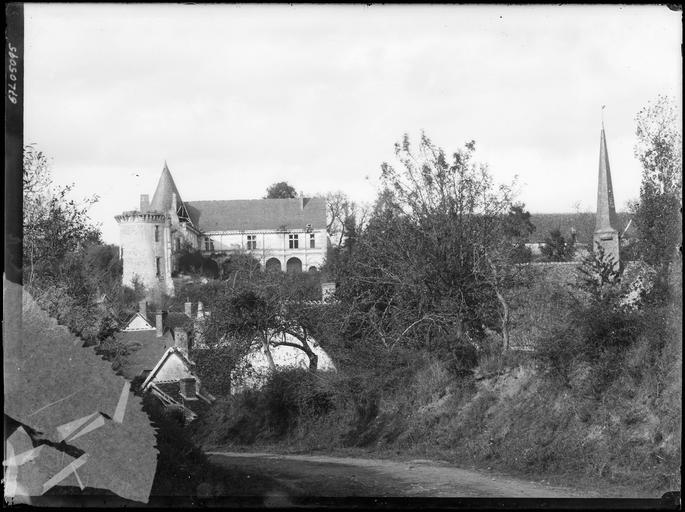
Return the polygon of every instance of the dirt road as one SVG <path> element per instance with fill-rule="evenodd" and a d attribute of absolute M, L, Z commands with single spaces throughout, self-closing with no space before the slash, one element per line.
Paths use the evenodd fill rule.
<path fill-rule="evenodd" d="M 278 483 L 279 488 L 271 491 L 276 495 L 298 497 L 320 496 L 339 497 L 487 497 L 537 498 L 596 497 L 595 493 L 545 485 L 501 476 L 496 476 L 458 468 L 445 463 L 423 460 L 401 461 L 309 455 L 294 455 L 211 451 L 207 453 L 213 463 L 247 474 L 265 476 Z M 250 489 L 242 489 L 243 495 L 250 494 Z M 264 491 L 255 488 L 255 495 Z"/>

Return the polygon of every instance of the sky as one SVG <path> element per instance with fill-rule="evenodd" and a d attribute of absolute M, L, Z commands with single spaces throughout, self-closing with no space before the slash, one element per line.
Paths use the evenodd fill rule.
<path fill-rule="evenodd" d="M 415 140 L 422 131 L 450 154 L 475 139 L 477 161 L 487 163 L 497 183 L 510 183 L 517 176 L 519 198 L 533 214 L 595 210 L 602 104 L 617 209 L 639 195 L 640 167 L 633 154 L 636 113 L 660 94 L 671 96 L 681 107 L 681 14 L 660 6 L 444 6 L 279 5 L 25 4 L 25 140 L 49 155 L 56 184 L 75 183 L 75 197 L 100 196 L 90 215 L 100 225 L 106 242 L 119 243 L 115 214 L 138 207 L 140 194 L 152 194 L 166 160 L 184 201 L 261 198 L 270 184 L 284 180 L 309 195 L 341 190 L 359 202 L 372 202 L 378 189 L 381 162 L 394 162 L 393 146 L 406 132 Z"/>

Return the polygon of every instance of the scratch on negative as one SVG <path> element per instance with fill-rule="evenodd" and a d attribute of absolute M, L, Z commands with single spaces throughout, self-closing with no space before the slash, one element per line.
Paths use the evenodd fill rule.
<path fill-rule="evenodd" d="M 82 390 L 86 388 L 84 387 L 79 389 L 71 394 L 63 398 L 51 403 L 44 406 L 39 409 L 28 415 L 28 417 L 32 416 L 49 407 L 63 401 L 68 399 Z"/>

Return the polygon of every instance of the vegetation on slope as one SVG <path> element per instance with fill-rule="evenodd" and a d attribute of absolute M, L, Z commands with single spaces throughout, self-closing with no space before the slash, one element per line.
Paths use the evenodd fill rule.
<path fill-rule="evenodd" d="M 416 452 L 536 475 L 553 474 L 631 485 L 643 492 L 656 494 L 679 488 L 681 449 L 682 306 L 679 243 L 681 181 L 680 140 L 666 100 L 661 99 L 639 114 L 636 153 L 644 168 L 641 198 L 633 209 L 640 239 L 631 250 L 637 264 L 617 270 L 597 251 L 589 256 L 580 275 L 570 266 L 572 278 L 518 264 L 521 245 L 530 233 L 528 216 L 507 187 L 495 187 L 485 167 L 471 163 L 473 143 L 449 157 L 424 135 L 416 153 L 406 138 L 396 146 L 399 167 L 383 166 L 384 189 L 364 224 L 351 224 L 348 238 L 331 256 L 325 270 L 338 281 L 337 301 L 321 320 L 317 339 L 336 361 L 339 372 L 326 374 L 296 371 L 274 373 L 265 389 L 224 397 L 209 415 L 193 426 L 194 435 L 205 444 L 269 445 L 306 450 L 357 447 L 373 451 Z"/>

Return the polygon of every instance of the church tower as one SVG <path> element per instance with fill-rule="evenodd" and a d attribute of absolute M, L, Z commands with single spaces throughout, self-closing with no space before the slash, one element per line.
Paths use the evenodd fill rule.
<path fill-rule="evenodd" d="M 615 267 L 618 270 L 620 264 L 619 253 L 620 244 L 618 226 L 618 222 L 615 207 L 609 161 L 604 126 L 602 121 L 602 126 L 600 142 L 600 150 L 597 203 L 596 226 L 593 237 L 593 249 L 597 250 L 598 245 L 602 247 L 606 258 L 612 257 Z"/>

